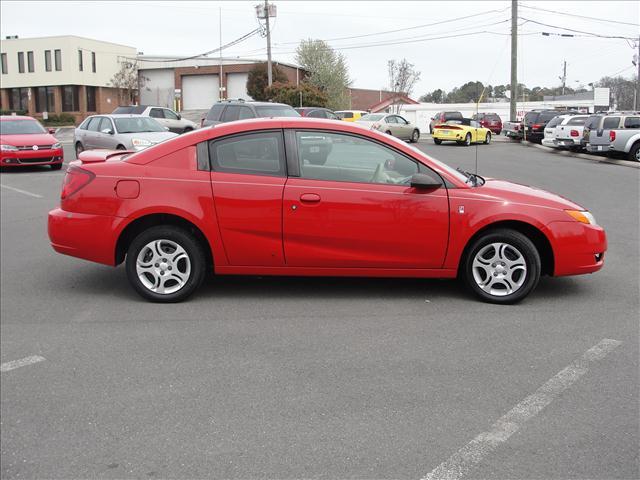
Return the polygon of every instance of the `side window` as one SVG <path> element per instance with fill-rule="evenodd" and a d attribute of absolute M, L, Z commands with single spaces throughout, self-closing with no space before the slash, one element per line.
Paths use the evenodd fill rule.
<path fill-rule="evenodd" d="M 152 108 L 150 111 L 149 116 L 155 118 L 165 118 L 164 114 L 162 109 L 158 108 Z"/>
<path fill-rule="evenodd" d="M 614 129 L 618 128 L 619 124 L 619 117 L 608 117 L 604 119 L 603 124 L 603 129 Z"/>
<path fill-rule="evenodd" d="M 278 132 L 265 132 L 239 135 L 218 140 L 210 141 L 209 146 L 209 154 L 212 164 L 212 170 L 218 172 L 260 175 L 285 176 L 285 160 L 282 133 Z"/>
<path fill-rule="evenodd" d="M 113 125 L 110 119 L 106 117 L 102 117 L 102 121 L 100 125 L 99 130 L 101 132 L 106 129 L 108 129 L 115 132 L 114 129 Z"/>
<path fill-rule="evenodd" d="M 216 121 L 218 120 L 222 111 L 225 105 L 221 104 L 215 104 L 209 111 L 206 118 L 207 120 Z"/>
<path fill-rule="evenodd" d="M 396 116 L 397 122 L 397 123 L 401 124 L 406 125 L 409 123 L 407 120 L 400 116 Z"/>
<path fill-rule="evenodd" d="M 240 107 L 235 105 L 228 105 L 223 114 L 222 117 L 221 121 L 224 122 L 228 122 L 238 120 L 239 113 Z"/>
<path fill-rule="evenodd" d="M 96 132 L 99 131 L 99 127 L 102 119 L 102 117 L 92 117 L 86 127 L 87 130 Z"/>
<path fill-rule="evenodd" d="M 326 115 L 328 119 L 340 120 L 340 119 L 337 115 L 330 111 L 325 111 Z"/>
<path fill-rule="evenodd" d="M 171 110 L 167 109 L 163 109 L 164 117 L 164 118 L 172 120 L 178 120 L 178 117 L 176 113 Z"/>
<path fill-rule="evenodd" d="M 624 124 L 624 128 L 633 129 L 640 129 L 640 117 L 627 117 L 625 120 Z"/>
<path fill-rule="evenodd" d="M 412 175 L 420 171 L 418 163 L 400 154 L 389 148 L 367 139 L 358 136 L 334 133 L 306 131 L 296 131 L 296 138 L 301 177 L 308 179 L 330 181 L 401 185 L 408 185 Z"/>
<path fill-rule="evenodd" d="M 325 112 L 322 110 L 313 110 L 306 116 L 310 117 L 315 118 L 326 118 Z"/>
<path fill-rule="evenodd" d="M 385 118 L 385 123 L 390 124 L 395 124 L 397 123 L 396 118 L 395 116 L 389 116 Z"/>
<path fill-rule="evenodd" d="M 255 118 L 255 116 L 251 108 L 245 106 L 241 106 L 239 111 L 238 118 L 239 119 L 248 119 Z"/>

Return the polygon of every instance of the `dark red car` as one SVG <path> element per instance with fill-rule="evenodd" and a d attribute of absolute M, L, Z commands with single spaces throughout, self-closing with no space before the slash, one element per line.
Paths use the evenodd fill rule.
<path fill-rule="evenodd" d="M 336 113 L 329 109 L 322 107 L 299 107 L 294 109 L 303 117 L 318 118 L 337 120 L 341 120 Z"/>
<path fill-rule="evenodd" d="M 472 119 L 478 121 L 482 127 L 489 129 L 493 134 L 498 135 L 502 132 L 503 125 L 500 117 L 496 113 L 492 113 L 480 112 L 482 113 L 473 114 Z"/>
<path fill-rule="evenodd" d="M 57 170 L 63 166 L 63 147 L 53 135 L 54 130 L 45 130 L 39 122 L 32 117 L 22 116 L 0 116 L 0 167 L 15 167 L 41 165 L 50 165 L 52 169 Z"/>
<path fill-rule="evenodd" d="M 542 273 L 557 276 L 590 273 L 601 269 L 607 244 L 605 233 L 586 209 L 560 196 L 530 187 L 457 171 L 396 138 L 346 122 L 299 118 L 274 118 L 233 122 L 185 134 L 136 153 L 124 151 L 85 151 L 71 164 L 63 183 L 60 207 L 49 213 L 48 231 L 53 248 L 58 252 L 113 266 L 125 262 L 127 275 L 135 291 L 151 301 L 174 302 L 187 298 L 203 281 L 208 270 L 220 275 L 273 275 L 462 278 L 481 299 L 497 303 L 514 303 L 533 291 Z M 334 145 L 323 162 L 309 161 L 320 153 L 311 148 L 320 138 Z"/>

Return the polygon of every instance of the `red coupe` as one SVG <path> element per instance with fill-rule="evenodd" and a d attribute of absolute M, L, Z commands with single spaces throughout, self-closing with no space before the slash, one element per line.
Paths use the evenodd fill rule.
<path fill-rule="evenodd" d="M 49 212 L 48 230 L 52 246 L 58 252 L 113 266 L 125 262 L 127 275 L 135 291 L 151 301 L 170 302 L 184 300 L 198 288 L 209 270 L 219 275 L 271 275 L 460 278 L 483 300 L 496 303 L 514 303 L 533 291 L 542 273 L 557 276 L 590 273 L 601 269 L 607 244 L 605 233 L 586 209 L 559 196 L 535 188 L 455 170 L 396 138 L 346 122 L 299 118 L 274 118 L 232 122 L 186 134 L 136 153 L 125 151 L 85 151 L 70 165 L 63 183 L 60 208 Z M 320 149 L 329 142 L 332 149 Z"/>
<path fill-rule="evenodd" d="M 53 130 L 46 131 L 39 122 L 32 117 L 22 116 L 0 116 L 0 167 L 12 167 L 42 165 L 50 165 L 52 169 L 57 170 L 61 169 L 63 162 L 63 147 L 52 134 Z"/>

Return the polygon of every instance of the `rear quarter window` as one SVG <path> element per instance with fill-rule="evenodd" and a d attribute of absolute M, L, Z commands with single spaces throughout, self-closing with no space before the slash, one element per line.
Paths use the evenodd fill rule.
<path fill-rule="evenodd" d="M 640 117 L 627 117 L 625 120 L 624 124 L 624 128 L 635 129 L 640 129 Z"/>

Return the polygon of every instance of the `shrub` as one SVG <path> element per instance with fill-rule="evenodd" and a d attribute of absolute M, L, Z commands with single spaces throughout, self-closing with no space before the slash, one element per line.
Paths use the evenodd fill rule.
<path fill-rule="evenodd" d="M 14 113 L 17 115 L 27 115 L 28 113 L 27 111 L 23 110 L 6 110 L 2 109 L 1 111 L 0 109 L 0 115 L 11 115 Z"/>
<path fill-rule="evenodd" d="M 267 99 L 265 91 L 268 85 L 267 62 L 263 63 L 257 64 L 249 71 L 247 83 L 247 92 L 255 101 L 266 101 Z M 276 64 L 272 64 L 272 82 L 286 83 L 288 79 L 284 73 Z"/>
<path fill-rule="evenodd" d="M 266 89 L 265 94 L 268 100 L 275 102 L 288 104 L 294 107 L 308 106 L 315 107 L 326 107 L 328 100 L 327 95 L 322 91 L 316 87 L 308 83 L 304 82 L 297 86 L 290 84 L 276 83 Z"/>

